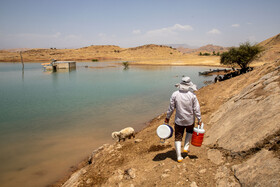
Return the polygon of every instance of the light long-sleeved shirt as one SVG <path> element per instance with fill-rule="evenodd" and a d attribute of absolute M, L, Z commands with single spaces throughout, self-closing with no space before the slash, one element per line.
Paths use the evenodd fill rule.
<path fill-rule="evenodd" d="M 167 112 L 167 119 L 171 119 L 170 118 L 176 107 L 175 123 L 178 125 L 183 126 L 188 126 L 193 124 L 196 116 L 199 122 L 201 121 L 201 117 L 200 106 L 198 100 L 196 96 L 193 92 L 189 91 L 185 91 L 179 90 L 173 93 L 170 100 L 170 105 Z"/>

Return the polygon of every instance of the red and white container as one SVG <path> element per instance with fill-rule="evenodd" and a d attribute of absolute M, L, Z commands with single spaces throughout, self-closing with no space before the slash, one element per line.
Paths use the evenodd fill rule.
<path fill-rule="evenodd" d="M 197 128 L 194 128 L 194 130 L 192 136 L 191 144 L 195 146 L 200 147 L 202 144 L 204 136 L 205 130 L 203 128 L 204 124 L 202 123 L 201 127 L 199 124 Z"/>

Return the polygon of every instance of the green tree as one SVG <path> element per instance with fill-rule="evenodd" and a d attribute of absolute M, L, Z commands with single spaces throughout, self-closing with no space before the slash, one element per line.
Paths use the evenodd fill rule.
<path fill-rule="evenodd" d="M 210 56 L 210 53 L 205 52 L 204 54 L 203 52 L 203 56 Z"/>
<path fill-rule="evenodd" d="M 216 55 L 215 51 L 213 51 L 212 54 L 214 57 Z"/>
<path fill-rule="evenodd" d="M 199 56 L 202 56 L 202 52 L 201 53 L 200 51 Z"/>
<path fill-rule="evenodd" d="M 221 54 L 220 63 L 226 65 L 232 65 L 236 64 L 240 66 L 242 70 L 243 69 L 246 69 L 252 61 L 256 59 L 257 58 L 259 53 L 263 51 L 263 48 L 257 45 L 252 45 L 248 42 L 246 42 L 239 45 L 241 46 L 238 47 L 232 47 L 228 52 L 224 52 Z"/>
<path fill-rule="evenodd" d="M 122 62 L 123 66 L 124 66 L 124 70 L 127 70 L 129 68 L 129 64 L 128 61 L 124 61 L 126 62 Z"/>

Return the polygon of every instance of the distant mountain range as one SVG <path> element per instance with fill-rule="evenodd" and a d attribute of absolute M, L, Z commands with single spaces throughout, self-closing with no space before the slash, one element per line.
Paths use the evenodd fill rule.
<path fill-rule="evenodd" d="M 181 48 L 196 49 L 200 47 L 196 46 L 192 46 L 187 44 L 167 44 L 167 46 L 170 46 L 174 48 Z"/>
<path fill-rule="evenodd" d="M 228 50 L 229 49 L 228 47 L 224 47 L 211 44 L 209 44 L 205 46 L 199 47 L 191 46 L 187 44 L 169 44 L 167 45 L 177 49 L 179 51 L 183 53 L 192 53 L 207 52 L 212 53 L 213 51 L 218 52 L 223 52 Z"/>

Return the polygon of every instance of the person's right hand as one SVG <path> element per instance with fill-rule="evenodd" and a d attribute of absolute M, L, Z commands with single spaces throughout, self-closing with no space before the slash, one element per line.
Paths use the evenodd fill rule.
<path fill-rule="evenodd" d="M 165 121 L 164 121 L 167 125 L 169 123 L 169 119 L 165 118 Z"/>

